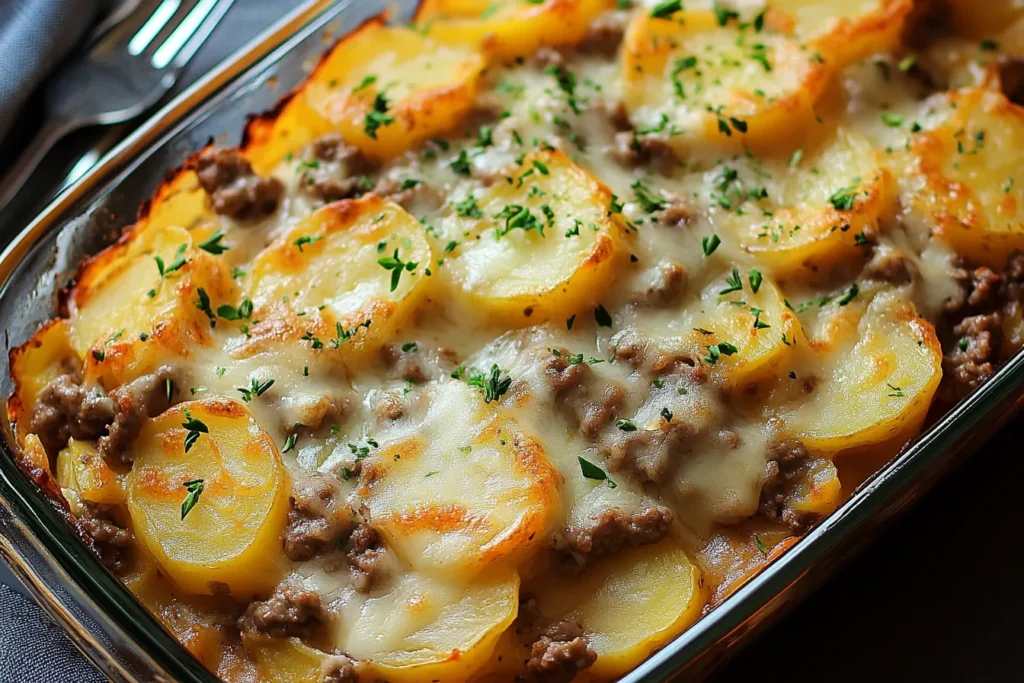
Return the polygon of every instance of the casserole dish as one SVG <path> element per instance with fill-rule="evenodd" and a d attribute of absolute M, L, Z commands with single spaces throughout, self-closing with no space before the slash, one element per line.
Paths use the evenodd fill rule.
<path fill-rule="evenodd" d="M 945 462 L 934 453 L 931 460 L 912 459 L 913 447 L 807 537 L 765 573 L 740 590 L 737 595 L 632 673 L 630 677 L 647 675 L 659 679 L 678 665 L 698 666 L 697 652 L 712 658 L 716 648 L 704 648 L 713 641 L 718 649 L 726 648 L 761 619 L 786 594 L 777 589 L 793 575 L 795 558 L 814 558 L 823 562 L 836 538 L 843 538 L 863 520 L 857 515 L 871 496 L 899 491 L 900 476 Z M 155 186 L 148 170 L 166 168 L 200 146 L 209 132 L 234 129 L 232 114 L 216 106 L 229 102 L 246 112 L 267 108 L 261 90 L 237 86 L 224 90 L 216 99 L 187 118 L 176 132 L 130 162 L 123 175 L 110 184 L 117 191 L 96 198 L 109 213 L 101 213 L 97 204 L 87 211 L 89 226 L 86 231 L 72 221 L 60 232 L 46 233 L 59 250 L 52 262 L 46 263 L 46 239 L 34 244 L 14 277 L 31 272 L 39 284 L 32 293 L 40 307 L 48 304 L 46 293 L 53 289 L 53 274 L 68 271 L 83 253 L 91 253 L 102 234 L 123 224 L 119 217 L 132 214 L 130 209 Z M 1 314 L 10 314 L 8 329 L 16 344 L 47 315 L 45 310 L 33 319 L 22 297 L 6 296 Z M 199 675 L 186 659 L 185 663 L 171 656 L 173 649 L 158 630 L 142 632 L 149 642 L 145 651 L 151 659 L 166 658 L 166 667 L 184 667 L 173 670 L 172 676 Z M 1015 384 L 1000 386 L 1000 380 L 1015 366 L 1013 361 L 949 418 L 960 415 L 962 429 L 970 420 L 963 412 L 967 407 L 989 399 L 1001 400 L 1011 396 Z M 294 63 L 290 72 L 282 57 L 270 67 L 278 81 L 291 84 L 299 79 Z M 918 444 L 939 443 L 947 447 L 950 438 L 959 435 L 955 426 L 943 432 L 940 428 L 925 435 Z M 294 45 L 298 53 L 303 45 L 315 49 L 317 24 Z M 141 618 L 133 599 L 123 600 L 122 617 Z M 26 236 L 11 248 L 9 255 L 22 253 L 31 246 Z M 373 8 L 361 6 L 349 10 L 354 22 L 366 17 L 359 14 Z M 880 515 L 889 509 L 879 503 L 872 511 Z M 29 237 L 44 225 L 40 221 L 29 232 Z M 18 511 L 23 518 L 31 516 L 27 508 Z M 929 479 L 920 477 L 914 483 L 925 484 Z M 256 84 L 270 75 L 264 70 Z M 147 180 L 152 184 L 132 190 L 134 184 L 145 185 Z M 17 491 L 17 483 L 11 478 L 12 491 Z M 82 556 L 78 567 L 89 565 Z M 42 519 L 44 512 L 35 508 Z"/>

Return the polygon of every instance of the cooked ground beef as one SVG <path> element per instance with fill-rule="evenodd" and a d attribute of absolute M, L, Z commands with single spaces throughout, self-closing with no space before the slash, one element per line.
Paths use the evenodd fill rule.
<path fill-rule="evenodd" d="M 570 363 L 570 353 L 567 349 L 559 348 L 557 356 L 553 353 L 545 357 L 541 365 L 544 376 L 553 390 L 557 393 L 580 387 L 590 372 L 590 367 L 584 363 Z"/>
<path fill-rule="evenodd" d="M 361 523 L 353 531 L 348 539 L 346 556 L 353 575 L 355 587 L 359 592 L 367 593 L 382 580 L 384 565 L 384 549 L 382 540 L 376 530 L 367 524 Z"/>
<path fill-rule="evenodd" d="M 865 265 L 864 276 L 870 279 L 890 283 L 897 286 L 912 281 L 914 276 L 914 266 L 908 259 L 897 251 L 876 249 L 870 261 Z"/>
<path fill-rule="evenodd" d="M 559 68 L 564 66 L 566 60 L 564 55 L 556 49 L 546 46 L 540 46 L 532 56 L 532 60 L 536 65 L 542 69 L 553 67 Z"/>
<path fill-rule="evenodd" d="M 656 543 L 666 535 L 674 519 L 673 513 L 669 508 L 659 505 L 650 505 L 634 513 L 627 513 L 617 508 L 611 508 L 587 520 L 583 526 L 570 526 L 565 529 L 566 542 L 564 547 L 555 547 L 555 556 L 559 567 L 562 571 L 575 574 L 582 571 L 597 560 L 617 553 L 625 548 Z"/>
<path fill-rule="evenodd" d="M 692 202 L 680 197 L 672 197 L 663 209 L 654 213 L 654 219 L 664 226 L 684 227 L 697 215 L 699 215 L 699 211 Z"/>
<path fill-rule="evenodd" d="M 614 420 L 618 412 L 625 404 L 625 390 L 617 384 L 610 384 L 601 389 L 596 399 L 587 398 L 581 401 L 575 402 L 569 406 L 575 409 L 576 415 L 580 425 L 580 431 L 589 438 L 593 438 L 598 435 L 603 428 Z"/>
<path fill-rule="evenodd" d="M 648 338 L 640 333 L 635 328 L 629 327 L 615 334 L 609 341 L 608 349 L 618 361 L 624 361 L 634 368 L 638 368 L 645 362 L 649 343 Z"/>
<path fill-rule="evenodd" d="M 378 418 L 388 420 L 397 420 L 402 418 L 405 414 L 406 403 L 394 392 L 383 392 L 374 403 L 373 408 L 374 413 Z"/>
<path fill-rule="evenodd" d="M 105 433 L 115 417 L 115 404 L 98 386 L 84 387 L 79 372 L 73 372 L 56 377 L 44 387 L 36 400 L 28 430 L 38 436 L 48 454 L 53 457 L 66 446 L 69 438 L 95 440 Z"/>
<path fill-rule="evenodd" d="M 395 344 L 383 346 L 380 355 L 388 370 L 388 376 L 395 379 L 402 379 L 415 383 L 422 383 L 432 379 L 448 376 L 454 367 L 455 353 L 448 349 L 439 349 L 435 352 L 417 345 L 409 347 L 405 344 Z"/>
<path fill-rule="evenodd" d="M 338 498 L 336 489 L 327 475 L 313 474 L 297 481 L 291 494 L 287 522 L 282 537 L 285 553 L 292 561 L 305 561 L 337 547 L 340 541 L 354 526 L 352 515 Z"/>
<path fill-rule="evenodd" d="M 1024 105 L 1024 58 L 1008 55 L 1001 57 L 998 66 L 998 71 L 1001 90 L 1014 104 Z"/>
<path fill-rule="evenodd" d="M 1016 312 L 1024 303 L 1024 254 L 1014 252 L 1002 273 L 997 273 L 987 267 L 961 268 L 954 275 L 961 285 L 962 296 L 946 304 L 943 322 L 940 329 L 944 349 L 942 398 L 953 402 L 966 395 L 994 373 L 999 361 L 1017 349 L 1005 348 L 1004 322 L 1008 314 Z"/>
<path fill-rule="evenodd" d="M 328 658 L 322 669 L 324 675 L 319 683 L 358 683 L 359 678 L 352 660 L 342 655 L 335 655 Z"/>
<path fill-rule="evenodd" d="M 916 50 L 923 50 L 937 40 L 947 36 L 950 30 L 950 23 L 949 19 L 951 15 L 947 0 L 917 0 L 903 24 L 902 39 L 905 45 Z"/>
<path fill-rule="evenodd" d="M 279 587 L 268 600 L 251 602 L 237 622 L 238 629 L 244 634 L 277 638 L 309 638 L 315 631 L 329 620 L 329 615 L 322 605 L 320 597 L 317 593 L 290 587 Z"/>
<path fill-rule="evenodd" d="M 236 149 L 215 149 L 204 152 L 195 163 L 200 184 L 209 195 L 216 213 L 240 220 L 259 220 L 275 212 L 284 192 L 284 185 L 274 177 L 263 177 L 256 175 L 249 161 Z"/>
<path fill-rule="evenodd" d="M 415 202 L 423 202 L 433 209 L 438 209 L 444 204 L 445 196 L 439 189 L 424 182 L 419 182 L 409 188 L 406 182 L 391 178 L 382 178 L 373 189 L 374 193 L 397 203 L 407 210 L 412 208 Z"/>
<path fill-rule="evenodd" d="M 113 400 L 116 415 L 108 430 L 108 434 L 99 438 L 98 449 L 102 456 L 117 462 L 130 463 L 134 458 L 131 447 L 145 419 L 156 416 L 165 411 L 172 403 L 174 390 L 181 384 L 177 380 L 179 373 L 169 366 L 162 366 L 151 374 L 143 376 L 111 392 L 109 397 Z M 172 387 L 169 395 L 168 386 Z"/>
<path fill-rule="evenodd" d="M 622 165 L 629 167 L 636 167 L 643 166 L 652 168 L 663 173 L 670 171 L 676 165 L 677 160 L 673 150 L 666 139 L 653 135 L 638 135 L 632 131 L 623 131 L 616 134 L 614 145 L 606 151 L 610 157 Z"/>
<path fill-rule="evenodd" d="M 614 131 L 620 132 L 632 131 L 632 124 L 630 120 L 628 111 L 621 100 L 616 100 L 612 101 L 604 99 L 599 99 L 598 104 L 599 110 L 606 118 Z"/>
<path fill-rule="evenodd" d="M 584 38 L 577 48 L 582 53 L 596 55 L 610 59 L 615 57 L 624 38 L 626 28 L 628 21 L 628 13 L 612 11 L 603 13 L 591 23 Z"/>
<path fill-rule="evenodd" d="M 627 469 L 639 475 L 645 481 L 664 483 L 681 456 L 689 451 L 689 445 L 696 436 L 697 430 L 682 415 L 676 415 L 671 422 L 664 422 L 662 429 L 639 429 L 635 431 L 606 430 L 599 442 L 600 451 L 608 461 L 609 470 L 613 472 Z"/>
<path fill-rule="evenodd" d="M 365 175 L 375 170 L 376 165 L 356 147 L 347 144 L 339 134 L 329 134 L 314 141 L 309 147 L 314 159 L 302 166 L 299 181 L 299 186 L 303 192 L 326 203 L 359 196 L 373 189 L 374 183 Z"/>
<path fill-rule="evenodd" d="M 93 547 L 103 563 L 116 574 L 120 574 L 127 569 L 134 538 L 131 533 L 117 524 L 112 518 L 110 511 L 100 506 L 87 506 L 85 513 L 79 520 L 80 527 L 93 541 Z"/>
<path fill-rule="evenodd" d="M 659 264 L 655 278 L 645 291 L 644 302 L 648 304 L 660 306 L 669 305 L 677 302 L 684 290 L 687 282 L 687 271 L 681 265 L 671 262 L 664 262 Z"/>
<path fill-rule="evenodd" d="M 765 480 L 760 494 L 759 513 L 768 519 L 785 523 L 795 530 L 802 528 L 805 522 L 788 504 L 793 488 L 801 474 L 807 461 L 808 453 L 803 444 L 797 440 L 790 439 L 770 442 L 766 450 Z"/>
<path fill-rule="evenodd" d="M 589 643 L 577 626 L 565 622 L 552 626 L 552 635 L 543 635 L 532 644 L 530 657 L 526 664 L 527 680 L 543 683 L 569 683 L 578 672 L 590 667 L 597 660 L 597 654 L 589 647 Z"/>

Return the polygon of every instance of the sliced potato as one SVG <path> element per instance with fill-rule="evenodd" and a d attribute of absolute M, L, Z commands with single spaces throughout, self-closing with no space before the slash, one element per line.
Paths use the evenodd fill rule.
<path fill-rule="evenodd" d="M 610 190 L 558 149 L 528 154 L 521 163 L 508 169 L 507 177 L 457 202 L 443 222 L 443 233 L 459 244 L 446 259 L 441 271 L 468 300 L 510 325 L 532 325 L 552 319 L 563 318 L 596 299 L 614 277 L 617 263 L 625 256 L 626 226 L 622 214 L 612 209 L 615 200 Z"/>
<path fill-rule="evenodd" d="M 299 340 L 330 353 L 358 351 L 373 348 L 389 340 L 430 289 L 430 278 L 425 274 L 433 255 L 420 224 L 399 206 L 372 194 L 356 200 L 347 200 L 325 206 L 281 236 L 256 257 L 251 274 L 250 295 L 254 305 L 253 324 L 237 351 L 248 356 L 277 341 Z"/>
<path fill-rule="evenodd" d="M 224 586 L 240 600 L 271 589 L 280 580 L 280 537 L 287 515 L 290 481 L 275 445 L 241 403 L 220 399 L 180 403 L 158 417 L 146 421 L 134 446 L 135 463 L 127 478 L 128 504 L 136 534 L 165 572 L 184 591 L 195 594 L 222 593 Z M 202 488 L 183 520 L 183 504 L 191 493 L 186 483 L 202 481 Z M 187 452 L 184 447 L 194 438 Z"/>
<path fill-rule="evenodd" d="M 56 462 L 56 476 L 58 484 L 65 492 L 66 498 L 70 493 L 77 501 L 107 505 L 119 505 L 125 503 L 125 492 L 122 476 L 112 470 L 92 444 L 71 438 L 65 449 L 58 454 Z"/>
<path fill-rule="evenodd" d="M 585 37 L 590 22 L 609 6 L 605 0 L 542 0 L 538 2 L 526 2 L 518 0 L 426 0 L 421 3 L 416 16 L 416 24 L 431 37 L 444 42 L 469 43 L 482 49 L 490 58 L 507 61 L 532 54 L 541 46 L 569 46 L 578 43 Z"/>
<path fill-rule="evenodd" d="M 261 676 L 261 681 L 268 683 L 323 683 L 331 655 L 310 647 L 297 638 L 253 638 L 245 637 L 243 642 L 246 650 L 255 660 Z"/>
<path fill-rule="evenodd" d="M 429 400 L 430 406 L 423 420 L 410 427 L 409 435 L 386 441 L 382 435 L 379 452 L 363 462 L 363 474 L 358 492 L 376 527 L 386 538 L 388 543 L 405 562 L 422 572 L 436 576 L 470 578 L 494 563 L 524 559 L 542 543 L 558 512 L 561 476 L 549 461 L 539 442 L 521 429 L 515 421 L 486 410 L 479 391 L 461 382 L 447 382 L 436 387 Z"/>
<path fill-rule="evenodd" d="M 71 346 L 67 321 L 62 318 L 46 323 L 28 342 L 10 351 L 9 358 L 11 376 L 15 383 L 13 394 L 7 405 L 8 419 L 16 426 L 18 437 L 24 442 L 31 412 L 34 408 L 38 395 L 48 383 L 67 371 L 66 362 L 75 355 Z"/>
<path fill-rule="evenodd" d="M 830 460 L 823 458 L 808 460 L 804 470 L 798 478 L 794 489 L 790 493 L 787 503 L 798 515 L 814 518 L 822 518 L 833 512 L 841 504 L 843 497 L 843 489 L 837 468 Z"/>
<path fill-rule="evenodd" d="M 621 64 L 623 100 L 637 130 L 656 130 L 683 151 L 695 143 L 770 148 L 788 146 L 814 122 L 813 105 L 826 84 L 826 68 L 796 41 L 781 34 L 767 32 L 755 33 L 741 30 L 734 22 L 720 27 L 713 12 L 689 11 L 676 14 L 670 19 L 652 17 L 647 13 L 638 14 L 628 29 Z"/>
<path fill-rule="evenodd" d="M 743 249 L 756 256 L 780 276 L 806 278 L 839 264 L 858 261 L 867 255 L 865 247 L 879 231 L 879 222 L 893 214 L 896 205 L 895 181 L 890 171 L 884 167 L 868 141 L 852 132 L 840 130 L 829 144 L 800 160 L 794 169 L 787 169 L 788 161 L 763 164 L 769 178 L 760 177 L 766 196 L 756 200 L 756 209 L 748 209 L 743 216 L 728 212 L 722 220 L 738 238 Z"/>
<path fill-rule="evenodd" d="M 636 547 L 620 553 L 595 566 L 579 578 L 567 578 L 557 574 L 543 577 L 530 586 L 541 614 L 552 620 L 564 619 L 581 624 L 592 649 L 599 655 L 588 673 L 598 678 L 612 678 L 625 674 L 695 621 L 700 615 L 706 599 L 700 572 L 673 540 L 669 539 L 654 545 Z"/>
<path fill-rule="evenodd" d="M 120 385 L 151 371 L 170 357 L 187 357 L 194 347 L 210 344 L 216 307 L 221 304 L 235 301 L 234 287 L 229 268 L 223 260 L 197 247 L 187 230 L 169 227 L 161 230 L 132 233 L 132 239 L 120 242 L 91 260 L 82 271 L 69 301 L 70 341 L 77 354 L 85 359 L 85 377 L 97 379 L 108 387 Z"/>
<path fill-rule="evenodd" d="M 717 280 L 702 293 L 702 305 L 683 344 L 696 356 L 703 357 L 711 373 L 723 375 L 728 387 L 741 387 L 773 374 L 792 352 L 800 331 L 799 319 L 785 306 L 782 296 L 774 284 L 766 280 L 760 280 L 756 294 L 752 290 L 749 273 L 741 274 L 737 269 L 728 277 L 734 281 L 737 276 L 744 289 L 721 294 L 734 286 L 725 278 Z"/>
<path fill-rule="evenodd" d="M 1024 110 L 1008 101 L 1002 94 L 980 89 L 954 91 L 949 95 L 950 117 L 946 123 L 932 130 L 916 135 L 911 144 L 916 165 L 909 180 L 911 205 L 933 225 L 936 235 L 974 263 L 1001 269 L 1011 253 L 1024 248 L 1024 177 L 1020 172 L 1024 159 Z"/>
<path fill-rule="evenodd" d="M 842 67 L 875 54 L 889 52 L 900 44 L 904 21 L 914 5 L 913 0 L 769 0 L 766 23 L 774 29 L 795 35 L 800 41 L 819 51 L 832 66 Z"/>
<path fill-rule="evenodd" d="M 313 140 L 329 132 L 339 132 L 346 141 L 377 161 L 388 161 L 429 138 L 443 133 L 458 125 L 473 103 L 479 76 L 485 65 L 483 56 L 471 46 L 445 43 L 405 27 L 387 26 L 381 20 L 372 20 L 337 44 L 320 64 L 308 82 L 288 104 L 278 119 L 257 121 L 249 126 L 246 154 L 258 172 L 268 172 L 290 153 L 294 153 Z"/>
<path fill-rule="evenodd" d="M 366 662 L 367 667 L 379 678 L 396 683 L 428 683 L 439 680 L 464 680 L 487 663 L 501 634 L 512 622 L 517 614 L 519 581 L 518 576 L 502 571 L 481 576 L 469 584 L 459 583 L 451 584 L 413 573 L 404 574 L 393 590 L 378 597 L 373 597 L 358 605 L 345 605 L 339 624 L 338 648 L 350 655 Z"/>
<path fill-rule="evenodd" d="M 782 416 L 789 432 L 816 454 L 835 454 L 847 449 L 883 443 L 896 438 L 909 438 L 917 432 L 925 417 L 941 377 L 942 352 L 932 325 L 918 315 L 913 306 L 893 294 L 884 293 L 876 296 L 868 306 L 851 339 L 835 340 L 831 348 L 818 346 L 815 392 L 800 398 L 798 405 L 783 411 Z"/>

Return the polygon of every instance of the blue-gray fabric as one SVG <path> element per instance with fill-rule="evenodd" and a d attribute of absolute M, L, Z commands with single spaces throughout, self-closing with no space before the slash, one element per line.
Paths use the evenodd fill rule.
<path fill-rule="evenodd" d="M 100 4 L 99 0 L 0 0 L 0 139 L 4 136 L 27 99 L 54 66 L 70 52 L 93 22 L 94 16 Z"/>
<path fill-rule="evenodd" d="M 0 140 L 5 135 L 26 100 L 54 66 L 70 52 L 105 8 L 116 6 L 116 0 L 0 0 Z M 17 581 L 0 561 L 0 683 L 100 683 L 105 679 L 81 656 L 61 630 L 49 620 L 40 608 L 23 595 Z M 183 73 L 177 90 L 197 79 L 298 4 L 300 0 L 237 0 L 222 22 Z"/>

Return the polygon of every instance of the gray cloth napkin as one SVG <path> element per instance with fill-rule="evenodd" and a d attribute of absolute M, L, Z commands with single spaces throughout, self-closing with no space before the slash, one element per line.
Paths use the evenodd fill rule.
<path fill-rule="evenodd" d="M 103 0 L 0 0 L 0 138 L 4 137 L 26 100 L 50 71 L 79 41 L 91 24 Z"/>

